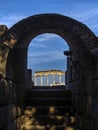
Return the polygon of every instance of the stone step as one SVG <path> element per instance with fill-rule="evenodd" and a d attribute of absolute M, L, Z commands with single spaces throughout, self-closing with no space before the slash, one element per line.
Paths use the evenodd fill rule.
<path fill-rule="evenodd" d="M 55 107 L 55 113 L 54 111 L 53 115 L 58 115 L 56 114 L 63 115 L 67 112 L 70 111 L 71 111 L 71 107 L 67 107 L 65 108 L 56 109 Z M 49 109 L 42 108 L 44 109 L 38 108 L 36 112 L 37 115 L 45 114 L 48 115 L 49 113 Z M 50 113 L 51 115 L 53 114 L 51 113 Z"/>
<path fill-rule="evenodd" d="M 69 114 L 72 110 L 72 97 L 71 92 L 66 90 L 65 87 L 58 87 L 58 86 L 54 88 L 53 87 L 37 86 L 39 87 L 34 87 L 31 89 L 27 90 L 25 97 L 25 105 L 28 106 L 26 112 L 25 110 L 25 114 L 27 117 L 30 116 L 30 118 L 34 119 L 38 124 L 39 125 L 40 123 L 40 125 L 45 127 L 45 130 L 49 130 L 52 129 L 53 126 L 55 126 L 55 129 L 58 130 L 65 130 L 67 122 L 69 117 L 66 118 L 66 112 L 69 116 L 71 114 Z"/>
<path fill-rule="evenodd" d="M 64 116 L 58 116 L 60 115 L 55 116 L 49 115 L 51 116 L 40 115 L 42 116 L 35 116 L 35 119 L 42 125 L 48 125 L 46 124 L 51 125 L 63 125 L 65 121 L 65 120 Z"/>
<path fill-rule="evenodd" d="M 64 114 L 72 111 L 72 107 L 64 106 L 56 106 L 58 107 L 54 106 L 48 106 L 50 107 L 44 106 L 39 107 L 41 106 L 34 107 L 30 106 L 29 105 L 27 112 L 26 110 L 27 114 L 29 113 L 35 116 L 36 114 L 36 116 L 39 115 L 59 115 L 57 114 L 62 115 L 66 115 Z"/>
<path fill-rule="evenodd" d="M 31 88 L 29 89 L 61 89 L 66 90 L 66 86 L 59 85 L 57 86 L 34 86 Z"/>
<path fill-rule="evenodd" d="M 26 104 L 26 106 L 31 106 L 29 105 L 34 106 L 72 106 L 72 100 L 69 98 L 65 99 L 67 98 L 27 98 L 25 102 Z"/>
<path fill-rule="evenodd" d="M 36 88 L 35 90 L 31 90 L 30 92 L 30 90 L 26 92 L 26 97 L 29 98 L 38 98 L 36 97 L 42 98 L 46 98 L 44 97 L 49 98 L 53 97 L 52 98 L 58 97 L 56 98 L 71 98 L 71 92 L 70 91 L 58 90 L 52 90 L 48 89 L 50 90 L 45 89 L 41 90 L 43 89 L 37 90 Z"/>

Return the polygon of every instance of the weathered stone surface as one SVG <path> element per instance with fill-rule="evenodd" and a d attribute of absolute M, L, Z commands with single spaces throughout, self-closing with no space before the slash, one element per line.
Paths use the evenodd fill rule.
<path fill-rule="evenodd" d="M 2 128 L 6 130 L 7 125 L 9 129 L 10 126 L 10 129 L 12 127 L 12 128 L 17 126 L 13 126 L 17 124 L 16 119 L 22 115 L 23 114 L 23 110 L 22 106 L 23 106 L 21 102 L 21 105 L 11 104 L 4 106 L 0 107 L 0 118 L 1 116 L 0 121 L 0 128 Z M 12 129 L 11 129 L 9 130 L 14 130 Z"/>
<path fill-rule="evenodd" d="M 8 29 L 6 25 L 0 25 L 0 38 L 6 31 L 7 33 Z"/>
<path fill-rule="evenodd" d="M 16 121 L 8 125 L 9 122 L 13 119 L 20 114 L 23 109 L 24 105 L 23 106 L 25 95 L 25 91 L 28 86 L 27 83 L 27 56 L 28 46 L 31 40 L 32 39 L 36 36 L 43 33 L 55 33 L 57 34 L 67 41 L 69 46 L 72 50 L 73 54 L 69 58 L 68 65 L 67 77 L 68 85 L 72 91 L 73 97 L 73 105 L 75 109 L 75 111 L 80 112 L 84 115 L 85 115 L 85 117 L 81 117 L 82 121 L 82 127 L 81 125 L 82 130 L 92 130 L 90 124 L 92 124 L 91 120 L 86 117 L 91 114 L 89 113 L 96 112 L 94 116 L 94 120 L 98 121 L 98 117 L 97 104 L 98 104 L 97 99 L 93 100 L 92 96 L 93 94 L 95 98 L 97 98 L 98 94 L 97 89 L 98 84 L 97 81 L 93 80 L 96 77 L 93 75 L 95 71 L 97 77 L 98 73 L 98 67 L 97 63 L 92 55 L 93 55 L 98 58 L 98 39 L 88 27 L 81 23 L 71 18 L 65 16 L 54 14 L 43 14 L 41 15 L 32 16 L 21 21 L 8 30 L 5 26 L 1 26 L 0 29 L 0 37 L 1 35 L 0 42 L 0 71 L 3 75 L 3 77 L 7 77 L 7 73 L 9 76 L 11 72 L 12 76 L 11 78 L 16 82 L 17 89 L 16 90 L 15 86 L 8 81 L 4 79 L 0 83 L 0 101 L 1 105 L 13 103 L 18 102 L 15 104 L 15 108 L 12 104 L 0 109 L 3 120 L 0 121 L 1 125 L 5 125 L 4 119 L 6 118 L 6 122 L 8 126 L 6 130 L 15 130 L 16 128 Z M 20 107 L 19 105 L 16 109 L 16 107 L 19 101 L 20 103 Z M 96 127 L 96 130 L 97 130 L 97 124 L 96 122 L 94 128 Z M 93 62 L 91 61 L 94 61 L 94 65 L 92 66 Z M 94 72 L 91 70 L 95 68 Z M 94 106 L 92 109 L 92 104 L 94 104 Z M 13 50 L 9 49 L 13 47 Z M 8 68 L 11 68 L 9 72 Z M 93 92 L 93 88 L 94 86 L 94 90 Z M 9 57 L 10 54 L 10 59 Z"/>
<path fill-rule="evenodd" d="M 84 129 L 89 130 L 95 130 L 91 128 L 93 128 L 92 120 L 88 119 L 90 118 L 82 117 L 81 120 L 81 126 L 80 130 L 86 130 Z M 96 130 L 97 130 L 97 129 L 96 128 Z"/>
<path fill-rule="evenodd" d="M 9 80 L 2 78 L 0 81 L 0 104 L 3 105 L 14 103 L 16 103 L 16 87 L 15 83 L 14 83 L 10 80 Z"/>
<path fill-rule="evenodd" d="M 4 127 L 5 128 L 9 123 L 15 119 L 16 119 L 17 115 L 17 110 L 15 105 L 7 105 L 9 106 L 4 106 L 0 108 L 0 118 L 1 116 L 0 121 L 0 127 L 3 128 Z"/>
<path fill-rule="evenodd" d="M 1 72 L 4 77 L 6 76 L 6 67 L 7 61 L 9 50 L 9 48 L 5 46 L 2 46 L 1 42 L 0 45 L 0 74 Z"/>
<path fill-rule="evenodd" d="M 16 123 L 16 120 L 13 121 L 7 126 L 6 130 L 19 130 L 17 127 L 17 123 Z M 21 130 L 21 129 L 20 130 Z"/>

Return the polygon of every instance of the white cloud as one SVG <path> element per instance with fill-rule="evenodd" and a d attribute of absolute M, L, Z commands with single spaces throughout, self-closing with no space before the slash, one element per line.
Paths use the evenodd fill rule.
<path fill-rule="evenodd" d="M 29 47 L 36 47 L 47 48 L 46 44 L 46 40 L 47 41 L 51 40 L 55 38 L 57 38 L 61 37 L 55 34 L 47 33 L 40 35 L 35 38 L 31 41 L 31 43 Z"/>
<path fill-rule="evenodd" d="M 38 64 L 48 62 L 54 62 L 56 60 L 65 60 L 65 57 L 62 51 L 57 51 L 53 50 L 55 51 L 42 52 L 38 52 L 30 53 L 28 56 L 28 60 L 29 64 L 31 62 L 33 62 L 33 64 Z"/>
<path fill-rule="evenodd" d="M 14 15 L 4 16 L 0 16 L 0 24 L 6 25 L 9 29 L 12 25 L 16 24 L 16 23 L 26 17 L 24 16 L 16 15 L 12 14 Z"/>
<path fill-rule="evenodd" d="M 39 47 L 43 48 L 46 48 L 46 45 L 35 41 L 32 41 L 30 45 L 29 44 L 29 48 L 36 47 L 41 48 Z"/>
<path fill-rule="evenodd" d="M 90 9 L 92 8 L 88 9 L 89 8 L 85 9 L 81 10 L 83 11 L 79 10 L 76 10 L 71 12 L 70 10 L 68 13 L 69 17 L 73 17 L 73 18 L 78 20 L 85 21 L 97 15 L 98 15 L 98 8 L 94 8 Z M 65 15 L 66 15 L 66 14 L 65 13 Z"/>
<path fill-rule="evenodd" d="M 42 42 L 53 39 L 54 38 L 60 37 L 59 36 L 55 34 L 51 34 L 45 33 L 47 34 L 40 35 L 34 40 L 37 42 Z"/>

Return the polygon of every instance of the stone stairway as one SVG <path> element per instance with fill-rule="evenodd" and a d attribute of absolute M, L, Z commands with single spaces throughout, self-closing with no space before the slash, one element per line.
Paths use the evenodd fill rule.
<path fill-rule="evenodd" d="M 25 98 L 26 107 L 22 121 L 23 121 L 23 127 L 21 127 L 21 130 L 78 130 L 76 127 L 76 119 L 72 110 L 72 99 L 71 92 L 67 90 L 66 91 L 64 87 L 56 86 L 58 87 L 42 87 L 38 86 L 40 87 L 33 87 L 33 88 L 28 90 L 26 94 L 26 100 Z"/>

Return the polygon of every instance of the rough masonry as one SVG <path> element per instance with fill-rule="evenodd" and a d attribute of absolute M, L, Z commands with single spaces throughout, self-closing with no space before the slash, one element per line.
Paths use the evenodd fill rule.
<path fill-rule="evenodd" d="M 24 110 L 24 96 L 27 88 L 29 87 L 27 83 L 32 81 L 27 77 L 32 77 L 27 69 L 27 51 L 31 40 L 40 34 L 47 33 L 53 33 L 57 34 L 63 38 L 68 44 L 71 51 L 72 51 L 72 55 L 68 56 L 67 61 L 67 76 L 66 80 L 67 84 L 67 89 L 71 89 L 73 96 L 73 106 L 76 113 L 80 115 L 81 123 L 81 130 L 98 130 L 98 109 L 97 111 L 98 105 L 98 59 L 98 39 L 96 35 L 84 24 L 73 19 L 69 17 L 58 14 L 38 14 L 40 15 L 35 15 L 22 20 L 17 23 L 9 29 L 6 28 L 6 26 L 0 26 L 0 74 L 1 72 L 0 89 L 1 95 L 0 102 L 1 105 L 0 110 L 0 115 L 2 115 L 0 121 L 0 128 L 6 130 L 13 130 L 18 129 L 17 120 L 19 116 L 21 116 Z"/>

